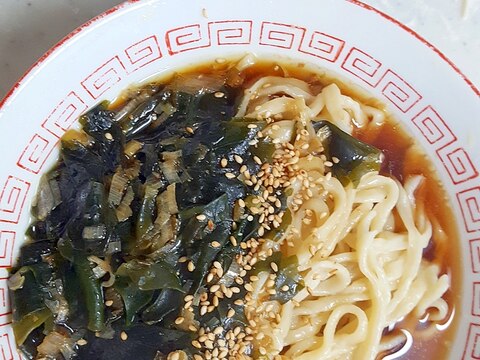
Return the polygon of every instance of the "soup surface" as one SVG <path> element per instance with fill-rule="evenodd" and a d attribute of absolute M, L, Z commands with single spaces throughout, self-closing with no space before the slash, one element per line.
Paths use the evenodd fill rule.
<path fill-rule="evenodd" d="M 29 358 L 129 359 L 133 354 L 140 359 L 305 359 L 446 358 L 456 325 L 455 312 L 461 290 L 458 266 L 458 239 L 448 199 L 428 157 L 379 101 L 328 73 L 300 63 L 286 64 L 257 59 L 249 55 L 239 61 L 216 61 L 186 69 L 146 85 L 125 90 L 113 103 L 103 102 L 80 117 L 81 130 L 69 130 L 62 139 L 59 163 L 42 179 L 32 211 L 34 219 L 26 235 L 32 240 L 24 246 L 9 282 L 12 292 L 15 336 L 21 351 Z"/>

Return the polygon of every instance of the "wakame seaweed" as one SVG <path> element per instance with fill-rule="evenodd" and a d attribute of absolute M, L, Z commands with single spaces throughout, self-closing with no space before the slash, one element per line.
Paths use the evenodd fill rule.
<path fill-rule="evenodd" d="M 31 241 L 22 248 L 18 267 L 12 273 L 22 277 L 23 286 L 12 291 L 16 339 L 27 357 L 34 358 L 33 344 L 40 344 L 49 330 L 75 338 L 84 338 L 87 344 L 74 347 L 81 358 L 97 359 L 120 358 L 134 350 L 138 359 L 152 359 L 158 351 L 181 349 L 191 355 L 197 350 L 190 345 L 193 334 L 190 330 L 176 328 L 172 321 L 182 313 L 183 296 L 205 291 L 205 276 L 215 260 L 227 267 L 242 249 L 229 243 L 229 236 L 243 234 L 232 230 L 234 202 L 251 192 L 239 179 L 229 179 L 225 175 L 232 168 L 219 166 L 219 159 L 225 158 L 232 161 L 236 154 L 242 154 L 251 173 L 259 171 L 259 165 L 253 161 L 249 143 L 266 124 L 261 121 L 253 121 L 255 128 L 248 126 L 253 120 L 233 118 L 236 93 L 230 88 L 220 89 L 225 96 L 219 97 L 210 92 L 185 93 L 164 88 L 155 93 L 119 121 L 115 120 L 116 114 L 105 101 L 81 116 L 82 130 L 71 130 L 62 138 L 60 161 L 45 177 L 40 189 L 45 195 L 37 201 L 34 214 L 36 218 L 27 232 Z M 202 320 L 210 326 L 221 325 L 227 330 L 239 322 L 244 323 L 241 306 L 223 305 Z M 175 213 L 163 213 L 159 200 L 170 184 L 174 184 Z M 52 306 L 54 287 L 63 301 L 65 316 L 58 319 Z M 172 227 L 173 238 L 161 244 L 161 224 Z M 133 157 L 125 154 L 128 141 L 137 141 L 142 145 Z M 246 230 L 245 237 L 255 233 L 254 222 L 245 221 L 240 228 Z M 129 210 L 127 220 L 119 221 L 118 213 L 123 201 Z M 112 190 L 114 174 L 124 179 L 122 188 Z M 116 341 L 112 333 L 128 332 L 129 341 Z M 180 258 L 188 256 L 196 270 L 190 272 Z M 116 280 L 108 291 L 101 285 L 113 276 Z M 237 309 L 235 318 L 226 317 L 231 306 Z M 109 270 L 92 258 L 109 263 Z M 127 187 L 132 198 L 126 203 Z M 210 221 L 197 219 L 201 213 Z M 120 194 L 112 201 L 112 191 Z M 45 268 L 40 276 L 35 268 Z M 213 248 L 212 241 L 218 242 L 219 246 Z M 104 352 L 104 345 L 113 350 Z"/>

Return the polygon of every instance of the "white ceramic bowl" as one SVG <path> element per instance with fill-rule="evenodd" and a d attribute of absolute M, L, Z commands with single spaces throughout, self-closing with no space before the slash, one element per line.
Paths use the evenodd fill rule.
<path fill-rule="evenodd" d="M 318 65 L 348 78 L 385 102 L 430 154 L 450 197 L 458 225 L 460 244 L 451 245 L 461 247 L 459 260 L 462 282 L 462 305 L 456 310 L 459 323 L 450 358 L 480 359 L 480 256 L 480 180 L 477 170 L 480 166 L 479 116 L 480 112 L 479 91 L 442 53 L 406 27 L 385 15 L 355 0 L 304 0 L 297 2 L 282 0 L 260 2 L 256 0 L 228 1 L 205 0 L 180 4 L 174 0 L 129 1 L 103 14 L 76 30 L 41 58 L 0 104 L 0 123 L 2 166 L 0 170 L 0 266 L 4 268 L 0 275 L 0 359 L 18 359 L 10 321 L 10 310 L 6 280 L 8 267 L 14 262 L 29 222 L 29 207 L 41 176 L 56 160 L 58 140 L 73 125 L 80 114 L 102 99 L 112 99 L 128 85 L 168 71 L 205 60 L 239 55 L 249 52 L 268 57 L 284 56 Z"/>

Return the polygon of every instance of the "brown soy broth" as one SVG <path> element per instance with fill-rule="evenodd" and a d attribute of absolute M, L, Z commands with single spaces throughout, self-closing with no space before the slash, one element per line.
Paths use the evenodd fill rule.
<path fill-rule="evenodd" d="M 402 125 L 394 119 L 387 116 L 387 121 L 381 126 L 358 131 L 354 135 L 361 140 L 375 146 L 383 151 L 386 160 L 381 170 L 384 175 L 396 177 L 403 183 L 410 175 L 423 175 L 425 180 L 416 194 L 418 201 L 424 204 L 429 219 L 435 219 L 445 234 L 445 240 L 434 238 L 424 253 L 425 258 L 436 263 L 441 269 L 441 273 L 449 274 L 451 281 L 451 287 L 444 296 L 449 305 L 449 318 L 458 306 L 461 290 L 459 241 L 453 214 L 446 191 L 441 184 L 434 167 L 428 157 Z M 263 76 L 276 76 L 293 77 L 306 81 L 314 91 L 320 91 L 323 86 L 333 83 L 337 84 L 343 93 L 367 105 L 381 109 L 385 109 L 384 105 L 357 86 L 340 79 L 327 71 L 310 67 L 303 63 L 280 63 L 269 61 L 260 61 L 239 74 L 229 70 L 237 61 L 214 61 L 182 69 L 182 71 L 163 76 L 152 83 L 166 84 L 177 75 L 206 77 L 211 76 L 224 76 L 229 84 L 238 86 L 239 93 Z M 395 329 L 407 329 L 413 336 L 413 345 L 406 354 L 397 358 L 402 360 L 425 359 L 447 359 L 457 325 L 458 315 L 444 331 L 435 331 L 434 335 L 424 338 L 425 328 L 434 324 L 423 324 L 413 317 L 404 319 Z M 135 95 L 136 90 L 143 87 L 132 88 L 120 95 L 109 107 L 116 109 Z"/>

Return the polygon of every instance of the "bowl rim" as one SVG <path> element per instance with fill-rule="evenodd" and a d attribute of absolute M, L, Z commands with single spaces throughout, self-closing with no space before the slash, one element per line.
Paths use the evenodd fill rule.
<path fill-rule="evenodd" d="M 89 20 L 73 30 L 50 48 L 21 76 L 0 101 L 0 113 L 9 100 L 14 98 L 21 90 L 20 87 L 29 77 L 34 76 L 36 70 L 58 50 L 69 42 L 94 25 L 120 11 L 143 1 L 141 0 L 127 0 L 103 12 Z M 418 33 L 406 25 L 380 10 L 359 0 L 343 0 L 363 8 L 380 16 L 402 29 L 421 42 L 425 46 L 432 50 L 457 73 L 476 95 L 480 97 L 480 90 L 442 51 Z"/>
<path fill-rule="evenodd" d="M 159 0 L 127 0 L 105 11 L 84 23 L 69 33 L 48 50 L 21 76 L 7 93 L 3 99 L 0 98 L 0 118 L 4 110 L 12 110 L 16 112 L 14 106 L 18 101 L 18 97 L 24 95 L 28 88 L 26 85 L 37 76 L 37 73 L 41 73 L 50 67 L 48 62 L 53 59 L 58 55 L 63 56 L 63 49 L 72 49 L 71 46 L 75 47 L 78 43 L 79 38 L 91 30 L 95 30 L 97 26 L 110 21 L 115 17 L 124 15 L 131 10 L 141 9 L 156 3 L 163 3 Z M 398 31 L 416 42 L 422 43 L 419 47 L 425 49 L 429 49 L 435 53 L 434 57 L 438 56 L 443 60 L 439 62 L 447 64 L 449 68 L 455 71 L 456 75 L 452 75 L 460 84 L 467 85 L 470 90 L 465 90 L 468 94 L 471 91 L 479 97 L 480 95 L 478 84 L 474 84 L 445 54 L 416 32 L 396 19 L 370 5 L 366 4 L 360 0 L 343 0 L 354 7 L 361 8 L 372 14 L 378 18 L 387 21 L 388 25 L 393 24 L 395 29 L 403 29 Z M 469 316 L 470 325 L 468 328 L 468 334 L 466 334 L 467 342 L 463 349 L 465 356 L 470 340 L 471 327 L 472 323 Z M 469 281 L 464 281 L 469 278 L 462 276 L 462 293 L 468 286 Z M 460 330 L 464 322 L 459 320 L 455 327 L 455 333 Z M 463 339 L 456 334 L 454 338 L 460 344 Z M 211 0 L 211 5 L 214 6 L 218 4 L 218 0 Z M 460 230 L 460 222 L 458 227 L 457 231 Z M 466 253 L 465 260 L 468 256 L 468 253 Z M 455 199 L 452 196 L 451 201 Z"/>

